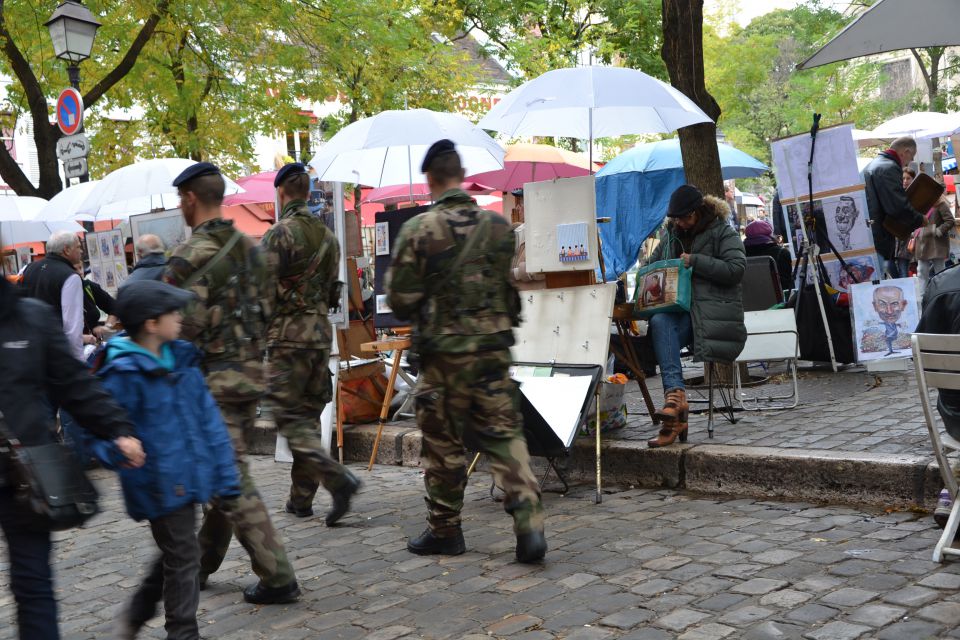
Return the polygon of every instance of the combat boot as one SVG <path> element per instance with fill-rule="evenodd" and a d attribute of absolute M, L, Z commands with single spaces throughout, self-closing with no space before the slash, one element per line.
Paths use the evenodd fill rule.
<path fill-rule="evenodd" d="M 466 552 L 465 543 L 461 529 L 458 526 L 452 536 L 438 537 L 428 528 L 420 536 L 408 540 L 407 549 L 412 553 L 419 555 L 460 555 Z"/>
<path fill-rule="evenodd" d="M 535 563 L 541 561 L 545 556 L 547 549 L 547 543 L 543 531 L 532 531 L 517 534 L 516 559 L 521 563 Z"/>
<path fill-rule="evenodd" d="M 288 500 L 285 507 L 286 512 L 301 518 L 312 517 L 314 514 L 312 507 L 297 508 L 291 500 Z"/>
<path fill-rule="evenodd" d="M 326 526 L 333 526 L 349 509 L 352 496 L 360 489 L 362 482 L 350 472 L 345 470 L 344 477 L 344 483 L 337 489 L 331 492 L 332 506 L 325 516 L 325 522 Z"/>
<path fill-rule="evenodd" d="M 273 604 L 283 604 L 295 602 L 300 598 L 301 592 L 295 579 L 290 583 L 280 587 L 265 587 L 262 582 L 258 582 L 244 590 L 244 598 L 248 603 L 260 605 Z"/>

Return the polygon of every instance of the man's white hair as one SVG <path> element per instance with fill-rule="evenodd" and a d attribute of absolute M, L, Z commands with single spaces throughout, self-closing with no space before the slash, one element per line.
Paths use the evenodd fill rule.
<path fill-rule="evenodd" d="M 52 234 L 46 244 L 46 249 L 47 253 L 60 255 L 68 248 L 79 242 L 79 238 L 74 232 L 66 231 L 57 231 Z"/>
<path fill-rule="evenodd" d="M 153 234 L 142 234 L 137 240 L 136 247 L 138 256 L 141 258 L 151 254 L 161 254 L 165 253 L 165 247 L 161 238 Z"/>

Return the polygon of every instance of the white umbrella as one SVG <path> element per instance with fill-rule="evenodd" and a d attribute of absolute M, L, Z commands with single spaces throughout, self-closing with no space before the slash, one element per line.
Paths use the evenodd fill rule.
<path fill-rule="evenodd" d="M 887 138 L 892 138 L 909 135 L 917 138 L 928 138 L 949 136 L 960 130 L 960 113 L 920 112 L 912 112 L 889 120 L 876 127 L 872 132 L 876 137 Z M 957 7 L 960 9 L 960 2 Z"/>
<path fill-rule="evenodd" d="M 57 194 L 38 211 L 33 219 L 40 221 L 74 221 L 78 219 L 91 221 L 95 218 L 90 215 L 79 215 L 78 210 L 80 206 L 94 188 L 98 185 L 100 181 L 89 181 L 66 188 Z"/>
<path fill-rule="evenodd" d="M 513 90 L 488 112 L 479 123 L 480 128 L 496 130 L 511 136 L 562 136 L 591 140 L 600 137 L 613 137 L 629 134 L 670 132 L 683 127 L 712 121 L 695 103 L 677 89 L 640 71 L 615 67 L 590 66 L 549 71 Z"/>
<path fill-rule="evenodd" d="M 806 69 L 834 62 L 898 50 L 960 44 L 956 23 L 960 3 L 954 0 L 880 0 L 855 20 L 817 52 L 799 65 L 799 69 Z"/>
<path fill-rule="evenodd" d="M 38 221 L 34 218 L 48 202 L 41 198 L 25 196 L 0 197 L 0 241 L 6 246 L 29 242 L 40 242 L 48 240 L 54 232 L 64 230 L 74 232 L 83 232 L 83 227 L 75 222 L 50 222 Z"/>
<path fill-rule="evenodd" d="M 882 145 L 890 142 L 897 136 L 881 136 L 874 131 L 858 129 L 854 128 L 852 131 L 853 135 L 853 139 L 857 142 L 859 148 Z"/>
<path fill-rule="evenodd" d="M 355 183 L 375 187 L 414 183 L 414 175 L 419 179 L 422 161 L 429 147 L 438 140 L 448 139 L 454 142 L 467 173 L 473 174 L 500 169 L 503 165 L 504 149 L 484 131 L 459 114 L 435 112 L 424 108 L 404 111 L 386 111 L 348 125 L 327 142 L 310 162 L 317 174 L 318 180 Z"/>
<path fill-rule="evenodd" d="M 76 209 L 77 216 L 90 216 L 95 220 L 116 219 L 126 219 L 133 215 L 159 209 L 176 208 L 178 200 L 177 191 L 172 185 L 172 181 L 187 168 L 195 164 L 194 160 L 178 158 L 161 158 L 141 161 L 113 171 L 98 183 Z M 243 189 L 224 175 L 226 184 L 225 195 L 242 193 Z"/>

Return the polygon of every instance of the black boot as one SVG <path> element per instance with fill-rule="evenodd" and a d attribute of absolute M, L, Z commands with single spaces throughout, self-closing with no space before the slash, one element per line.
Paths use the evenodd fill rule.
<path fill-rule="evenodd" d="M 332 506 L 325 516 L 325 520 L 326 526 L 333 526 L 349 509 L 352 496 L 358 491 L 361 486 L 361 481 L 348 471 L 345 471 L 344 484 L 339 488 L 331 492 Z"/>
<path fill-rule="evenodd" d="M 285 507 L 285 511 L 296 516 L 301 518 L 312 517 L 314 514 L 312 507 L 298 508 L 294 505 L 292 501 L 288 500 Z"/>
<path fill-rule="evenodd" d="M 547 550 L 547 543 L 543 531 L 533 531 L 529 532 L 517 534 L 516 559 L 521 563 L 535 563 L 541 561 L 544 557 Z"/>
<path fill-rule="evenodd" d="M 287 585 L 279 587 L 265 587 L 260 581 L 244 590 L 244 598 L 248 603 L 260 605 L 273 604 L 282 604 L 295 602 L 300 598 L 301 592 L 295 579 Z"/>
<path fill-rule="evenodd" d="M 417 555 L 460 555 L 466 552 L 462 530 L 458 527 L 452 536 L 444 537 L 437 537 L 428 529 L 416 538 L 411 538 L 408 542 L 407 547 L 408 551 Z"/>

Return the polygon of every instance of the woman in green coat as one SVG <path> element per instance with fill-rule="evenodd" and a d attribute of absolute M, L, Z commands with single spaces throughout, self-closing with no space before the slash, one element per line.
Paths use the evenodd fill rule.
<path fill-rule="evenodd" d="M 705 362 L 732 362 L 740 353 L 746 340 L 742 299 L 741 282 L 746 266 L 744 247 L 738 233 L 727 223 L 728 209 L 723 199 L 704 195 L 692 185 L 682 185 L 672 194 L 667 215 L 668 221 L 649 262 L 679 258 L 693 270 L 691 312 L 660 313 L 650 317 L 649 328 L 662 379 L 665 397 L 665 406 L 656 413 L 663 420 L 659 436 L 647 442 L 651 448 L 670 445 L 679 437 L 682 442 L 686 442 L 688 409 L 680 358 L 681 349 L 693 343 L 694 360 Z"/>

